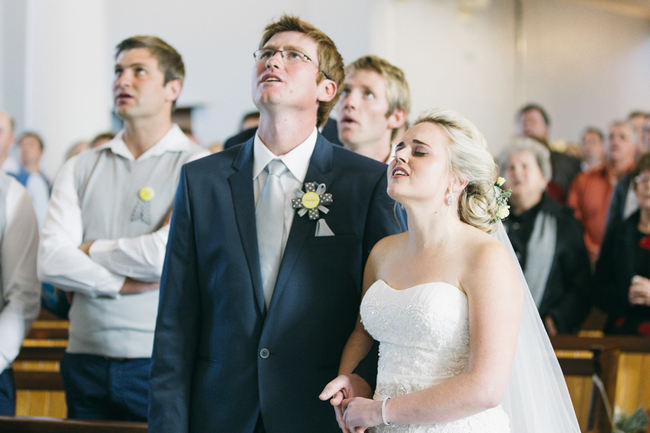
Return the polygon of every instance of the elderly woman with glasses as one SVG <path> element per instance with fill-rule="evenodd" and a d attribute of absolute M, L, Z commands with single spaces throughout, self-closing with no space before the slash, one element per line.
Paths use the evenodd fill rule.
<path fill-rule="evenodd" d="M 550 335 L 576 332 L 588 313 L 591 305 L 591 298 L 589 294 L 590 280 L 590 265 L 580 226 L 570 209 L 552 199 L 544 192 L 551 177 L 550 151 L 537 142 L 528 138 L 520 138 L 501 155 L 501 173 L 506 179 L 505 186 L 513 191 L 510 199 L 511 213 L 503 222 L 527 281 L 541 317 Z"/>
<path fill-rule="evenodd" d="M 598 293 L 598 302 L 601 308 L 609 314 L 605 327 L 605 333 L 650 336 L 650 153 L 644 153 L 639 159 L 633 173 L 632 184 L 639 206 L 638 210 L 609 230 L 605 238 L 596 269 L 596 277 Z"/>

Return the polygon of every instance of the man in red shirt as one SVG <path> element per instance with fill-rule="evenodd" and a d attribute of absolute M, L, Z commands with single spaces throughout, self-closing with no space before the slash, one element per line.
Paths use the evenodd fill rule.
<path fill-rule="evenodd" d="M 585 242 L 592 264 L 596 261 L 603 238 L 612 193 L 616 183 L 621 176 L 634 168 L 635 158 L 637 150 L 637 140 L 634 128 L 628 122 L 616 121 L 610 126 L 609 135 L 609 144 L 605 164 L 578 175 L 572 183 L 567 202 L 575 211 L 575 216 L 582 224 L 584 231 Z"/>

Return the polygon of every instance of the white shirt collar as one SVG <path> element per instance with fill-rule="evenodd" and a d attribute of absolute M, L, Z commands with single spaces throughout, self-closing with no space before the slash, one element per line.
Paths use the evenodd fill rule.
<path fill-rule="evenodd" d="M 318 130 L 315 127 L 309 137 L 289 152 L 281 156 L 277 156 L 270 151 L 262 141 L 256 132 L 254 140 L 254 150 L 253 179 L 256 179 L 266 166 L 272 159 L 280 159 L 287 167 L 292 174 L 298 181 L 303 182 L 308 170 L 310 159 L 316 144 Z"/>
<path fill-rule="evenodd" d="M 138 158 L 140 160 L 159 155 L 169 151 L 181 151 L 186 150 L 190 140 L 187 138 L 178 125 L 173 124 L 169 131 L 155 144 L 145 152 Z M 102 146 L 109 148 L 112 152 L 125 158 L 131 160 L 135 159 L 123 140 L 124 130 L 121 130 L 115 138 Z"/>

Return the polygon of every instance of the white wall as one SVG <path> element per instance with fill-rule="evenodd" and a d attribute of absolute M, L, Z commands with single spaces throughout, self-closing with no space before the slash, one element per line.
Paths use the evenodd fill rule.
<path fill-rule="evenodd" d="M 650 20 L 623 16 L 564 0 L 550 0 L 540 1 L 526 0 L 524 11 L 524 26 L 527 48 L 525 55 L 523 76 L 526 92 L 521 102 L 530 100 L 539 101 L 547 108 L 552 119 L 551 136 L 577 140 L 586 125 L 595 125 L 606 130 L 612 120 L 625 118 L 632 109 L 650 110 Z"/>
<path fill-rule="evenodd" d="M 25 84 L 24 80 L 25 70 L 25 61 L 26 5 L 23 1 L 0 0 L 0 54 L 0 75 L 0 108 L 10 113 L 15 120 L 18 128 L 24 128 L 24 99 Z"/>
<path fill-rule="evenodd" d="M 194 122 L 196 133 L 204 143 L 224 139 L 236 131 L 241 114 L 253 108 L 250 95 L 252 56 L 264 26 L 285 12 L 294 13 L 317 25 L 334 38 L 347 63 L 368 52 L 386 57 L 405 70 L 413 92 L 413 116 L 432 105 L 455 108 L 474 120 L 485 134 L 494 152 L 505 146 L 515 131 L 514 112 L 524 102 L 535 101 L 546 106 L 553 120 L 552 137 L 578 140 L 581 129 L 590 123 L 605 128 L 611 119 L 623 117 L 632 109 L 650 109 L 650 19 L 616 15 L 581 2 L 566 0 L 523 0 L 522 51 L 515 50 L 515 0 L 497 0 L 469 3 L 489 5 L 470 14 L 459 13 L 458 0 L 331 0 L 327 2 L 299 0 L 254 1 L 162 0 L 59 0 L 28 0 L 40 25 L 30 27 L 34 43 L 26 61 L 25 47 L 16 36 L 26 32 L 29 24 L 22 1 L 0 0 L 0 45 L 4 51 L 0 79 L 0 105 L 22 117 L 25 112 L 35 121 L 27 127 L 43 131 L 43 122 L 48 122 L 46 138 L 51 145 L 47 155 L 48 171 L 56 170 L 61 154 L 73 139 L 93 136 L 110 113 L 110 90 L 114 45 L 132 34 L 156 34 L 175 46 L 185 58 L 187 79 L 178 105 L 201 105 Z M 47 112 L 57 114 L 58 133 L 70 138 L 52 140 Z M 62 88 L 57 80 L 46 79 L 51 68 L 66 84 Z M 86 71 L 76 71 L 57 64 L 71 61 Z M 60 87 L 75 96 L 66 98 L 66 92 L 55 93 L 49 87 Z M 21 63 L 31 62 L 27 75 Z M 87 33 L 94 44 L 82 42 Z M 5 67 L 8 58 L 18 64 Z"/>
<path fill-rule="evenodd" d="M 434 107 L 452 108 L 472 119 L 484 134 L 493 148 L 497 148 L 511 135 L 512 115 L 515 106 L 514 83 L 514 27 L 513 2 L 509 0 L 495 1 L 488 9 L 476 11 L 469 15 L 460 12 L 455 2 L 435 2 L 427 0 L 412 0 L 399 2 L 384 0 L 378 8 L 373 30 L 372 51 L 387 58 L 405 71 L 412 93 L 412 109 L 411 120 L 415 120 L 421 111 Z"/>
<path fill-rule="evenodd" d="M 26 55 L 25 127 L 42 132 L 48 149 L 41 163 L 46 175 L 53 176 L 61 163 L 66 150 L 74 141 L 90 137 L 110 127 L 110 69 L 113 63 L 107 62 L 101 49 L 106 43 L 107 26 L 105 0 L 60 0 L 53 2 L 38 0 L 28 0 Z"/>
<path fill-rule="evenodd" d="M 4 93 L 5 73 L 5 67 L 4 60 L 0 60 L 0 107 L 4 107 L 6 104 L 6 98 Z M 0 28 L 4 28 L 5 24 L 5 19 L 7 15 L 5 11 L 5 5 L 6 1 L 0 0 Z M 0 30 L 0 59 L 5 59 L 5 32 Z"/>

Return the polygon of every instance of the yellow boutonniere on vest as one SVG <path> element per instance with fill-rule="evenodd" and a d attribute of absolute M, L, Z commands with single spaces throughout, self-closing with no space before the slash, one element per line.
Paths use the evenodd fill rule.
<path fill-rule="evenodd" d="M 155 192 L 153 188 L 148 186 L 145 186 L 138 191 L 138 199 L 132 213 L 131 217 L 131 221 L 141 221 L 147 224 L 151 224 L 151 200 L 155 197 Z"/>
<path fill-rule="evenodd" d="M 317 220 L 316 236 L 333 236 L 334 234 L 325 221 L 321 216 L 321 212 L 324 214 L 330 213 L 327 207 L 333 203 L 333 194 L 326 192 L 326 187 L 325 183 L 309 182 L 304 183 L 304 191 L 299 189 L 296 193 L 296 197 L 291 200 L 292 206 L 297 212 L 300 217 L 307 214 L 310 220 Z"/>

